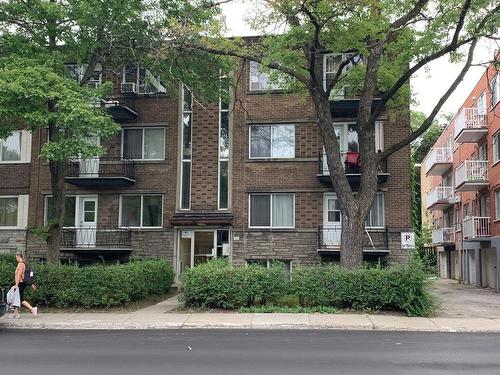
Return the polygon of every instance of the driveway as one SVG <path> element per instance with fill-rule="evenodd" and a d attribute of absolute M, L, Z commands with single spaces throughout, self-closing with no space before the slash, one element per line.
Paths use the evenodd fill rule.
<path fill-rule="evenodd" d="M 496 293 L 491 289 L 459 284 L 457 281 L 448 279 L 438 279 L 433 288 L 434 293 L 438 298 L 441 304 L 441 310 L 436 314 L 440 317 L 455 318 L 461 317 L 468 318 L 500 318 L 500 293 Z"/>

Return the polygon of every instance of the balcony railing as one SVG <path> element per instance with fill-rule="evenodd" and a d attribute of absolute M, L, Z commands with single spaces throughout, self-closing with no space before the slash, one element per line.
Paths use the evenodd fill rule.
<path fill-rule="evenodd" d="M 460 191 L 475 190 L 483 187 L 483 186 L 488 184 L 488 162 L 485 160 L 466 160 L 457 168 L 455 172 L 455 176 L 456 190 Z"/>
<path fill-rule="evenodd" d="M 388 236 L 387 228 L 383 228 L 382 230 L 374 230 L 366 229 L 363 241 L 363 248 L 370 250 L 385 250 L 389 249 Z M 339 248 L 341 243 L 341 227 L 327 228 L 318 225 L 318 248 Z"/>
<path fill-rule="evenodd" d="M 455 228 L 451 227 L 444 227 L 442 228 L 438 228 L 433 230 L 432 233 L 432 244 L 436 245 L 437 244 L 453 243 L 455 239 Z"/>
<path fill-rule="evenodd" d="M 135 164 L 133 160 L 129 159 L 124 159 L 117 157 L 101 157 L 89 159 L 73 159 L 68 162 L 66 181 L 74 185 L 90 187 L 93 186 L 113 186 L 120 187 L 132 185 L 135 181 Z"/>
<path fill-rule="evenodd" d="M 452 160 L 452 149 L 449 147 L 438 147 L 432 149 L 426 161 L 425 166 L 426 170 L 426 174 L 431 175 L 441 175 L 452 166 L 453 161 Z"/>
<path fill-rule="evenodd" d="M 346 174 L 361 174 L 361 166 L 360 162 L 356 163 L 347 162 L 346 158 L 349 152 L 341 152 L 341 158 L 344 168 Z M 319 158 L 318 173 L 319 175 L 328 176 L 330 175 L 330 173 L 327 162 L 326 153 L 320 153 Z M 387 159 L 380 160 L 378 171 L 379 174 L 387 174 Z"/>
<path fill-rule="evenodd" d="M 434 206 L 449 206 L 455 202 L 455 198 L 453 195 L 453 188 L 450 186 L 440 186 L 435 188 L 427 193 L 427 201 L 426 199 L 428 209 Z M 438 209 L 441 207 L 437 207 Z"/>
<path fill-rule="evenodd" d="M 490 217 L 466 217 L 463 222 L 463 238 L 471 240 L 472 239 L 479 239 L 491 236 L 490 227 Z"/>
<path fill-rule="evenodd" d="M 103 250 L 124 249 L 131 248 L 131 233 L 129 229 L 100 227 L 70 228 L 64 228 L 62 232 L 61 244 L 61 248 L 74 249 L 86 249 Z"/>
<path fill-rule="evenodd" d="M 487 126 L 486 115 L 478 112 L 478 108 L 463 108 L 455 120 L 455 141 L 462 143 L 471 142 L 477 142 L 481 137 L 487 133 Z"/>

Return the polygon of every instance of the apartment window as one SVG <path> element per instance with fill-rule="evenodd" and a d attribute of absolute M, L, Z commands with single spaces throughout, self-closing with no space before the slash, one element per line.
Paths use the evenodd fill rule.
<path fill-rule="evenodd" d="M 365 222 L 365 226 L 369 228 L 383 228 L 385 224 L 384 215 L 384 193 L 376 193 L 372 206 L 368 214 L 367 218 Z"/>
<path fill-rule="evenodd" d="M 18 197 L 0 197 L 0 227 L 17 227 L 18 223 Z"/>
<path fill-rule="evenodd" d="M 287 193 L 285 194 L 250 194 L 250 226 L 253 227 L 290 228 L 294 227 L 294 195 Z"/>
<path fill-rule="evenodd" d="M 165 93 L 166 91 L 165 87 L 162 85 L 159 77 L 155 77 L 150 71 L 142 66 L 140 64 L 137 68 L 137 89 L 139 94 L 146 94 Z"/>
<path fill-rule="evenodd" d="M 486 113 L 486 95 L 484 91 L 479 97 L 477 101 L 477 107 L 478 115 L 485 115 Z"/>
<path fill-rule="evenodd" d="M 331 83 L 337 74 L 339 68 L 342 63 L 350 59 L 352 60 L 344 66 L 342 70 L 342 74 L 344 74 L 353 67 L 358 64 L 362 62 L 362 55 L 356 54 L 328 54 L 324 55 L 323 68 L 323 75 L 324 89 L 326 90 L 327 86 Z M 333 89 L 330 95 L 330 99 L 343 99 L 345 96 L 347 87 L 342 85 L 341 87 L 339 83 L 336 88 Z"/>
<path fill-rule="evenodd" d="M 182 96 L 183 100 L 182 107 L 182 130 L 181 134 L 182 138 L 181 143 L 182 143 L 181 152 L 182 152 L 181 159 L 181 170 L 180 209 L 190 209 L 191 183 L 191 168 L 192 146 L 192 118 L 193 114 L 192 109 L 192 93 L 187 87 L 183 85 L 182 90 Z"/>
<path fill-rule="evenodd" d="M 497 104 L 500 99 L 500 80 L 498 72 L 490 81 L 491 101 L 491 107 L 493 107 Z"/>
<path fill-rule="evenodd" d="M 120 227 L 162 227 L 162 195 L 121 195 L 121 204 Z"/>
<path fill-rule="evenodd" d="M 291 272 L 292 268 L 292 261 L 288 260 L 276 259 L 248 259 L 244 261 L 247 266 L 254 265 L 262 267 L 267 268 L 277 265 L 279 265 L 283 267 L 286 271 Z"/>
<path fill-rule="evenodd" d="M 123 157 L 138 160 L 164 160 L 165 156 L 165 128 L 140 128 L 138 129 L 123 129 Z"/>
<path fill-rule="evenodd" d="M 249 87 L 250 91 L 278 90 L 282 89 L 282 85 L 278 82 L 272 82 L 269 74 L 260 70 L 260 64 L 251 60 L 249 63 Z"/>
<path fill-rule="evenodd" d="M 250 129 L 251 134 L 250 137 L 250 158 L 295 158 L 295 125 L 253 125 Z"/>
<path fill-rule="evenodd" d="M 219 209 L 227 209 L 229 206 L 229 148 L 229 104 L 221 99 L 219 107 L 219 176 L 218 195 Z"/>
<path fill-rule="evenodd" d="M 500 189 L 499 189 L 495 191 L 495 218 L 496 220 L 500 220 Z"/>
<path fill-rule="evenodd" d="M 76 227 L 76 196 L 65 196 L 65 214 L 63 222 L 64 227 Z M 52 220 L 55 220 L 54 207 L 54 201 L 52 197 L 46 197 L 45 210 L 45 224 Z"/>
<path fill-rule="evenodd" d="M 497 132 L 497 133 L 493 135 L 493 163 L 495 163 L 499 161 L 500 159 L 500 136 L 500 132 Z"/>
<path fill-rule="evenodd" d="M 21 161 L 22 134 L 20 131 L 14 131 L 10 136 L 5 139 L 0 139 L 0 162 L 10 162 Z"/>
<path fill-rule="evenodd" d="M 457 231 L 461 231 L 462 220 L 461 209 L 459 206 L 455 211 L 455 230 Z"/>
<path fill-rule="evenodd" d="M 71 78 L 75 80 L 76 82 L 81 83 L 82 80 L 86 72 L 88 65 L 86 64 L 66 64 L 66 68 Z M 101 64 L 96 64 L 92 76 L 88 79 L 86 84 L 90 87 L 95 88 L 99 87 L 102 83 L 102 68 Z"/>

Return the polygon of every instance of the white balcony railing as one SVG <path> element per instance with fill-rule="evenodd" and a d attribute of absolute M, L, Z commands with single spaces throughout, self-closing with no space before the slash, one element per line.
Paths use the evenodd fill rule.
<path fill-rule="evenodd" d="M 425 167 L 426 169 L 427 174 L 431 168 L 436 164 L 443 163 L 452 163 L 452 148 L 448 147 L 437 147 L 432 149 L 430 153 L 428 158 L 427 158 Z"/>
<path fill-rule="evenodd" d="M 486 160 L 466 160 L 455 170 L 455 183 L 457 187 L 463 184 L 468 182 L 472 183 L 477 182 L 488 182 L 488 164 Z"/>
<path fill-rule="evenodd" d="M 455 138 L 465 129 L 478 129 L 483 128 L 487 126 L 486 115 L 478 113 L 478 108 L 463 108 L 455 120 Z"/>
<path fill-rule="evenodd" d="M 427 193 L 427 208 L 428 208 L 439 202 L 443 201 L 452 203 L 450 199 L 453 199 L 453 188 L 450 186 L 440 186 L 435 188 Z"/>
<path fill-rule="evenodd" d="M 490 217 L 466 217 L 463 222 L 463 235 L 464 239 L 472 239 L 486 237 L 491 237 L 490 226 Z"/>
<path fill-rule="evenodd" d="M 454 237 L 455 231 L 453 227 L 443 227 L 445 228 L 440 228 L 432 230 L 432 244 L 453 243 L 454 241 Z"/>

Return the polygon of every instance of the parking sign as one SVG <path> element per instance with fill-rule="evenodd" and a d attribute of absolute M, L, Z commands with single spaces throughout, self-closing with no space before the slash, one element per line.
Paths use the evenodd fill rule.
<path fill-rule="evenodd" d="M 401 232 L 401 248 L 404 249 L 414 249 L 415 247 L 415 236 L 414 232 Z"/>

